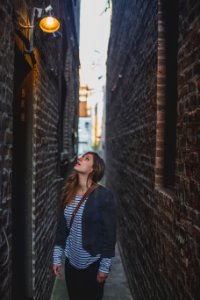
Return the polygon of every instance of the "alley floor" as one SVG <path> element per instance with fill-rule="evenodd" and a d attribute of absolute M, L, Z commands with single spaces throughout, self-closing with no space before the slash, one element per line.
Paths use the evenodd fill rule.
<path fill-rule="evenodd" d="M 116 254 L 115 258 L 113 258 L 112 270 L 109 276 L 105 285 L 104 296 L 103 300 L 132 300 L 132 299 L 126 278 L 121 260 L 118 247 L 116 247 Z M 64 277 L 60 278 L 62 279 L 56 279 L 52 295 L 51 300 L 69 300 L 66 289 Z"/>

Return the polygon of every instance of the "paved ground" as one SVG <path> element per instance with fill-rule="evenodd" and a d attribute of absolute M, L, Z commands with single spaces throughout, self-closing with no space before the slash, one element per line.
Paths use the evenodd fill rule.
<path fill-rule="evenodd" d="M 113 258 L 112 270 L 109 276 L 105 285 L 104 296 L 103 300 L 132 300 L 129 289 L 127 283 L 124 271 L 120 257 L 118 247 L 116 247 L 116 256 L 117 257 Z M 62 279 L 56 279 L 52 295 L 51 300 L 69 300 L 66 289 L 65 284 L 64 277 L 60 278 Z"/>

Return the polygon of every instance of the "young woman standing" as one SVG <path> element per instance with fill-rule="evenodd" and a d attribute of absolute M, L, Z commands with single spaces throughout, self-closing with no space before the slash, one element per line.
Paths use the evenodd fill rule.
<path fill-rule="evenodd" d="M 57 229 L 53 257 L 53 268 L 54 272 L 57 277 L 61 277 L 61 262 L 63 251 L 65 255 L 65 277 L 70 300 L 101 300 L 103 296 L 103 288 L 109 272 L 111 264 L 111 259 L 115 254 L 116 232 L 116 207 L 112 192 L 108 189 L 98 183 L 102 178 L 104 174 L 105 166 L 103 159 L 95 152 L 88 152 L 79 158 L 74 168 L 74 173 L 68 177 L 63 201 L 63 205 Z"/>

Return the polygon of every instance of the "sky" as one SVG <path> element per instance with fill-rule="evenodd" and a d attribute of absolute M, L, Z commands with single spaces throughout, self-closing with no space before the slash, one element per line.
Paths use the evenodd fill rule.
<path fill-rule="evenodd" d="M 81 85 L 88 84 L 92 89 L 93 87 L 93 92 L 97 94 L 105 83 L 106 65 L 108 41 L 110 30 L 110 19 L 111 9 L 104 10 L 108 7 L 108 0 L 81 0 L 80 32 L 80 65 L 81 63 L 80 77 Z"/>

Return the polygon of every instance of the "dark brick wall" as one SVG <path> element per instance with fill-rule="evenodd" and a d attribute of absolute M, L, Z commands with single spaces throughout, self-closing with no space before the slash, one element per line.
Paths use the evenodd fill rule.
<path fill-rule="evenodd" d="M 114 1 L 113 2 L 112 25 L 108 53 L 107 72 L 106 137 L 107 185 L 113 189 L 118 203 L 119 211 L 119 229 L 118 233 L 121 252 L 128 279 L 134 299 L 199 299 L 199 237 L 200 231 L 199 216 L 200 212 L 199 201 L 199 190 L 200 186 L 199 171 L 199 62 L 198 54 L 200 45 L 198 31 L 200 18 L 198 1 L 179 1 L 178 16 L 177 58 L 173 66 L 177 74 L 177 114 L 175 126 L 176 135 L 175 176 L 174 183 L 170 186 L 166 185 L 164 179 L 164 170 L 165 154 L 168 147 L 165 134 L 169 97 L 167 93 L 167 71 L 169 61 L 167 57 L 167 48 L 169 41 L 165 34 L 168 29 L 169 24 L 165 19 L 167 14 L 161 10 L 166 9 L 164 1 Z"/>
<path fill-rule="evenodd" d="M 177 118 L 177 148 L 176 171 L 176 192 L 179 204 L 178 209 L 178 216 L 177 225 L 182 241 L 180 249 L 180 258 L 183 269 L 182 275 L 185 279 L 185 282 L 179 279 L 179 282 L 186 285 L 185 289 L 191 298 L 200 299 L 200 287 L 199 283 L 200 271 L 200 263 L 199 259 L 200 253 L 200 165 L 200 75 L 200 63 L 199 59 L 200 45 L 199 27 L 200 21 L 200 5 L 199 1 L 180 1 L 179 20 L 179 31 L 178 58 L 178 89 Z"/>
<path fill-rule="evenodd" d="M 77 56 L 73 57 L 74 53 L 73 52 L 73 43 L 69 47 L 68 51 L 67 52 L 65 63 L 65 68 L 64 72 L 66 81 L 67 93 L 68 101 L 65 106 L 65 110 L 63 123 L 64 135 L 64 141 L 63 145 L 65 149 L 71 149 L 69 150 L 68 151 L 68 156 L 72 157 L 77 150 L 76 146 L 74 147 L 73 148 L 74 142 L 75 141 L 77 141 L 77 131 L 78 125 L 76 116 L 78 115 L 78 111 L 79 105 L 78 106 L 79 96 L 79 81 L 77 80 L 78 76 L 79 61 Z M 72 65 L 71 62 L 76 58 L 77 65 Z M 75 107 L 74 103 L 74 99 L 77 99 L 77 104 Z M 75 145 L 77 145 L 76 142 Z"/>
<path fill-rule="evenodd" d="M 33 135 L 34 158 L 33 171 L 33 199 L 34 203 L 32 208 L 33 220 L 33 271 L 35 274 L 34 279 L 34 299 L 49 299 L 51 293 L 53 281 L 52 272 L 52 261 L 51 254 L 56 222 L 56 210 L 57 200 L 59 195 L 57 166 L 58 162 L 58 138 L 57 134 L 58 116 L 58 92 L 57 85 L 48 73 L 47 69 L 42 61 L 38 57 L 35 69 L 35 79 L 34 83 L 35 87 L 34 104 L 34 119 L 33 124 L 34 128 Z M 45 88 L 45 82 L 47 83 L 51 83 L 51 87 L 47 84 Z"/>
<path fill-rule="evenodd" d="M 21 214 L 21 218 L 27 226 L 20 235 L 25 234 L 24 249 L 24 263 L 21 268 L 28 274 L 23 282 L 19 281 L 24 290 L 19 292 L 21 296 L 20 300 L 26 299 L 49 300 L 54 282 L 54 277 L 52 269 L 52 251 L 57 218 L 57 212 L 62 186 L 60 179 L 61 172 L 60 167 L 62 151 L 68 153 L 69 160 L 74 154 L 76 139 L 72 138 L 72 133 L 76 136 L 78 117 L 78 89 L 79 79 L 78 70 L 79 66 L 78 45 L 74 17 L 78 22 L 79 16 L 73 15 L 73 1 L 67 1 L 72 10 L 66 10 L 66 1 L 51 1 L 55 13 L 61 21 L 61 28 L 62 38 L 55 40 L 50 40 L 49 36 L 42 33 L 36 25 L 34 32 L 34 53 L 30 55 L 23 53 L 29 61 L 34 62 L 29 80 L 29 91 L 30 95 L 27 102 L 28 107 L 25 117 L 28 132 L 24 162 L 25 162 L 25 178 L 25 197 L 28 203 Z M 15 236 L 11 221 L 17 210 L 17 202 L 21 207 L 21 199 L 12 197 L 13 184 L 13 166 L 12 162 L 15 149 L 13 145 L 13 119 L 16 115 L 13 111 L 13 102 L 15 98 L 14 79 L 14 73 L 18 79 L 21 69 L 14 70 L 14 64 L 18 58 L 14 51 L 15 37 L 19 40 L 19 32 L 27 37 L 28 30 L 23 28 L 17 24 L 26 24 L 31 14 L 31 8 L 35 5 L 40 7 L 41 1 L 15 1 L 14 6 L 12 1 L 4 1 L 0 6 L 0 22 L 1 26 L 0 33 L 1 40 L 0 51 L 0 110 L 1 117 L 0 122 L 0 189 L 1 193 L 0 206 L 0 299 L 5 300 L 16 299 L 17 295 L 12 295 L 14 290 L 12 281 L 14 266 L 12 258 L 21 259 L 21 254 L 17 253 L 18 246 L 13 247 L 14 241 L 21 240 L 20 236 Z M 21 89 L 21 98 L 28 91 Z M 64 123 L 63 131 L 60 130 L 60 123 Z M 66 136 L 70 136 L 70 142 L 66 143 Z M 66 60 L 69 68 L 65 70 Z M 5 260 L 9 253 L 9 261 Z M 20 221 L 20 215 L 15 220 Z M 21 109 L 24 109 L 21 101 Z M 62 92 L 67 89 L 68 93 Z"/>
<path fill-rule="evenodd" d="M 11 234 L 11 191 L 12 185 L 11 185 L 12 145 L 12 100 L 14 59 L 14 49 L 12 15 L 12 1 L 6 1 L 0 3 L 0 37 L 1 41 L 0 46 L 0 171 L 0 244 L 0 284 L 1 282 L 0 298 L 5 300 L 10 299 L 11 292 L 9 288 L 11 284 L 11 268 L 12 264 L 11 253 L 12 248 L 10 242 L 12 237 Z M 9 241 L 9 247 L 7 246 Z"/>
<path fill-rule="evenodd" d="M 79 27 L 74 30 L 66 30 L 66 43 L 68 46 L 63 57 L 63 79 L 65 83 L 65 91 L 68 101 L 62 104 L 62 112 L 63 118 L 62 123 L 63 141 L 61 146 L 61 150 L 63 153 L 63 158 L 65 159 L 73 156 L 77 151 L 77 146 L 78 118 L 77 118 L 79 106 L 78 101 L 79 103 L 79 51 L 78 53 L 79 45 Z M 62 7 L 62 11 L 64 22 L 65 28 L 73 28 L 77 23 L 79 19 L 80 9 L 80 1 L 65 1 Z M 76 99 L 76 105 L 74 105 L 74 99 Z M 72 61 L 74 62 L 72 65 Z"/>

